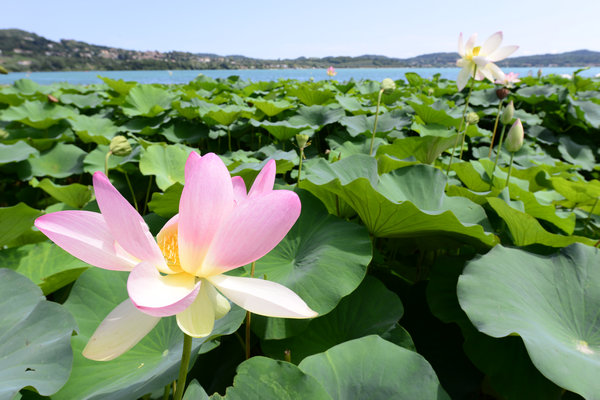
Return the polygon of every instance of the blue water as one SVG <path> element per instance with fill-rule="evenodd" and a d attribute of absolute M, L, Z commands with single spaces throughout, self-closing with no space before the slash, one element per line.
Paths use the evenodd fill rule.
<path fill-rule="evenodd" d="M 98 76 L 108 77 L 112 79 L 122 79 L 126 81 L 136 81 L 142 83 L 154 83 L 173 84 L 186 83 L 202 74 L 214 78 L 226 78 L 235 74 L 244 80 L 261 81 L 268 81 L 282 79 L 290 79 L 307 80 L 311 79 L 320 80 L 329 79 L 325 69 L 274 69 L 254 70 L 247 69 L 243 70 L 182 70 L 168 71 L 164 70 L 144 71 L 83 71 L 12 73 L 5 75 L 0 75 L 0 84 L 11 84 L 18 79 L 27 78 L 41 84 L 50 84 L 58 82 L 68 82 L 72 84 L 87 84 L 102 83 Z M 440 73 L 442 78 L 455 80 L 460 69 L 454 68 L 339 68 L 334 79 L 340 81 L 368 79 L 378 81 L 388 78 L 397 79 L 404 79 L 405 72 L 415 72 L 425 78 L 431 78 L 435 73 Z M 543 74 L 572 74 L 578 67 L 566 67 L 564 68 L 542 68 Z M 504 72 L 516 72 L 523 76 L 530 74 L 537 75 L 538 68 L 503 68 Z M 594 67 L 580 73 L 581 76 L 593 77 L 600 73 L 600 67 Z"/>

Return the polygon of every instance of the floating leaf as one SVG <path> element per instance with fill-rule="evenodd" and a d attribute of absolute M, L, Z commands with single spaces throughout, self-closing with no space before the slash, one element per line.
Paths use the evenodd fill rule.
<path fill-rule="evenodd" d="M 51 149 L 42 153 L 39 157 L 27 160 L 31 167 L 31 174 L 36 177 L 47 176 L 58 178 L 65 178 L 77 174 L 83 173 L 83 161 L 87 153 L 74 145 L 58 143 Z"/>
<path fill-rule="evenodd" d="M 600 343 L 596 335 L 599 330 L 598 309 L 600 305 L 600 270 L 596 267 L 600 261 L 600 253 L 597 249 L 579 244 L 575 244 L 550 257 L 531 254 L 518 249 L 511 249 L 498 246 L 482 257 L 468 264 L 458 282 L 457 290 L 460 304 L 476 327 L 481 331 L 494 337 L 503 337 L 515 332 L 520 335 L 535 366 L 547 377 L 558 385 L 590 399 L 596 398 L 600 392 L 600 381 L 596 378 L 600 372 Z"/>
<path fill-rule="evenodd" d="M 137 85 L 132 88 L 129 91 L 122 106 L 123 113 L 130 117 L 138 116 L 149 117 L 154 117 L 171 108 L 171 102 L 175 99 L 174 95 L 170 93 L 166 90 L 161 88 L 149 85 Z"/>
<path fill-rule="evenodd" d="M 0 291 L 2 295 L 0 302 L 0 359 L 0 399 L 11 399 L 22 387 L 33 386 L 38 393 L 45 396 L 52 395 L 65 384 L 71 372 L 73 354 L 70 344 L 71 335 L 77 326 L 73 318 L 60 304 L 46 301 L 41 291 L 36 285 L 20 274 L 8 269 L 0 268 Z"/>
<path fill-rule="evenodd" d="M 23 141 L 20 141 L 13 144 L 7 145 L 0 143 L 0 164 L 21 161 L 28 159 L 31 155 L 39 155 L 39 151 L 29 145 Z"/>
<path fill-rule="evenodd" d="M 75 115 L 69 120 L 75 132 L 84 143 L 95 142 L 93 143 L 108 145 L 110 141 L 120 129 L 109 119 L 97 116 Z"/>
<path fill-rule="evenodd" d="M 323 353 L 317 354 L 306 358 L 300 363 L 299 368 L 306 373 L 315 377 L 327 391 L 333 400 L 369 399 L 373 400 L 406 399 L 436 400 L 449 399 L 448 395 L 444 392 L 432 367 L 421 355 L 386 341 L 374 335 L 349 341 L 336 346 Z"/>
<path fill-rule="evenodd" d="M 37 129 L 46 129 L 56 124 L 61 120 L 69 117 L 75 113 L 68 108 L 51 103 L 44 103 L 40 101 L 27 101 L 18 106 L 14 106 L 4 110 L 0 111 L 0 120 L 7 121 L 18 121 Z"/>

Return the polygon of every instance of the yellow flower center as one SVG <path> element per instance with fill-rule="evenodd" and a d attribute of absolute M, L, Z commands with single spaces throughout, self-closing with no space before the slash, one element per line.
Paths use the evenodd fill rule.
<path fill-rule="evenodd" d="M 474 47 L 472 52 L 473 56 L 478 56 L 479 53 L 481 49 L 481 46 L 476 46 L 478 47 Z"/>
<path fill-rule="evenodd" d="M 180 264 L 179 256 L 178 241 L 178 236 L 177 231 L 175 228 L 172 232 L 166 233 L 157 237 L 157 243 L 166 261 L 169 268 L 176 272 L 182 271 Z"/>

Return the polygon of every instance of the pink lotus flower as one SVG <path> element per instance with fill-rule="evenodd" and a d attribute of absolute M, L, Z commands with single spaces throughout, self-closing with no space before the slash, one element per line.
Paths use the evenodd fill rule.
<path fill-rule="evenodd" d="M 327 75 L 330 77 L 334 77 L 337 73 L 334 67 L 332 66 L 330 66 L 327 70 Z"/>
<path fill-rule="evenodd" d="M 274 160 L 269 161 L 258 175 L 248 194 L 242 177 L 231 177 L 224 163 L 214 153 L 201 157 L 191 152 L 185 167 L 185 184 L 180 202 L 179 213 L 167 222 L 154 240 L 143 219 L 112 185 L 103 173 L 97 172 L 93 175 L 94 190 L 101 213 L 82 211 L 62 211 L 45 215 L 36 219 L 35 226 L 59 246 L 83 261 L 104 269 L 130 271 L 127 284 L 129 298 L 119 305 L 105 318 L 92 336 L 83 352 L 85 357 L 95 360 L 111 360 L 129 350 L 155 326 L 161 317 L 175 315 L 180 329 L 191 337 L 204 337 L 212 332 L 215 320 L 225 315 L 231 307 L 225 296 L 250 312 L 267 316 L 293 318 L 309 318 L 317 315 L 302 299 L 289 289 L 279 284 L 261 279 L 229 276 L 223 273 L 257 260 L 274 248 L 289 231 L 299 216 L 301 205 L 296 193 L 286 190 L 273 190 L 276 168 Z"/>
<path fill-rule="evenodd" d="M 516 83 L 520 82 L 520 79 L 518 79 L 519 73 L 509 72 L 511 73 L 505 74 L 504 80 L 496 80 L 495 83 L 498 84 L 502 85 L 508 88 L 512 88 L 514 85 L 514 83 Z"/>
<path fill-rule="evenodd" d="M 459 91 L 465 87 L 469 79 L 473 74 L 476 65 L 477 67 L 475 78 L 477 80 L 489 79 L 493 83 L 495 79 L 504 80 L 504 74 L 499 67 L 493 63 L 504 59 L 517 50 L 519 46 L 509 46 L 499 47 L 502 41 L 502 32 L 496 32 L 487 39 L 482 46 L 474 46 L 478 34 L 473 34 L 464 45 L 463 42 L 462 32 L 459 36 L 458 52 L 461 57 L 456 64 L 462 68 L 457 77 L 457 86 Z"/>

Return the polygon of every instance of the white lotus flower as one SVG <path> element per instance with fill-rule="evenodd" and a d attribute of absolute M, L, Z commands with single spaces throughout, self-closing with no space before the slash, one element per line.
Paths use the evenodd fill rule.
<path fill-rule="evenodd" d="M 515 45 L 500 47 L 503 36 L 500 30 L 489 37 L 482 46 L 474 46 L 478 34 L 474 34 L 463 44 L 462 32 L 459 37 L 458 52 L 461 57 L 457 62 L 457 66 L 462 67 L 457 78 L 457 86 L 459 91 L 463 89 L 476 68 L 475 79 L 478 80 L 488 79 L 492 82 L 499 80 L 504 81 L 505 75 L 498 66 L 493 63 L 504 59 L 516 51 L 519 47 Z"/>

